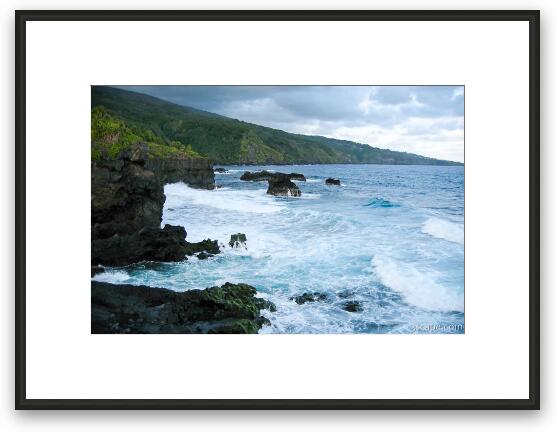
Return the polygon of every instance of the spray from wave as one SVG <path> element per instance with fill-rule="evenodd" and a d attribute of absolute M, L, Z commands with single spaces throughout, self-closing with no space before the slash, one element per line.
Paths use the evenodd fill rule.
<path fill-rule="evenodd" d="M 266 189 L 250 190 L 241 191 L 228 189 L 204 190 L 191 188 L 182 183 L 167 184 L 164 189 L 166 197 L 165 208 L 178 208 L 186 203 L 190 206 L 201 206 L 214 208 L 222 210 L 246 213 L 274 213 L 281 210 L 282 204 L 277 200 L 266 194 Z"/>
<path fill-rule="evenodd" d="M 421 272 L 415 267 L 409 264 L 399 262 L 393 259 L 378 255 L 375 255 L 372 261 L 372 265 L 376 274 L 381 282 L 386 286 L 402 295 L 406 302 L 413 305 L 424 309 L 436 311 L 463 311 L 464 307 L 464 302 L 463 295 L 458 289 L 444 286 L 435 281 L 433 277 L 423 272 Z"/>
<path fill-rule="evenodd" d="M 464 230 L 462 225 L 437 218 L 430 218 L 422 225 L 422 232 L 437 238 L 460 244 L 464 244 Z"/>
<path fill-rule="evenodd" d="M 118 270 L 112 270 L 112 269 L 96 275 L 91 279 L 100 282 L 105 282 L 117 284 L 123 284 L 130 283 L 131 279 L 129 275 L 126 271 Z"/>

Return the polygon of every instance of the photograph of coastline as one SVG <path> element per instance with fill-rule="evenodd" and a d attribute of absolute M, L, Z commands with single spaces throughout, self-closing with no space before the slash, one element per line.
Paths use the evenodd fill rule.
<path fill-rule="evenodd" d="M 91 86 L 91 333 L 162 333 L 397 334 L 464 334 L 464 86 Z"/>

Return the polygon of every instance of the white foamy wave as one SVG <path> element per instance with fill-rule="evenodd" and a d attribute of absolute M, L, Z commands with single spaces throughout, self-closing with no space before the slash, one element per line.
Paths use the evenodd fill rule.
<path fill-rule="evenodd" d="M 102 273 L 96 275 L 91 279 L 100 282 L 106 282 L 116 284 L 120 284 L 129 283 L 131 280 L 127 272 L 119 270 L 109 270 Z"/>
<path fill-rule="evenodd" d="M 446 287 L 440 284 L 429 275 L 422 272 L 410 264 L 403 263 L 376 254 L 372 260 L 372 265 L 376 274 L 382 283 L 386 286 L 402 295 L 406 302 L 418 307 L 429 310 L 444 311 L 463 311 L 464 307 L 463 293 L 456 288 Z"/>
<path fill-rule="evenodd" d="M 319 194 L 313 193 L 309 193 L 305 192 L 300 196 L 300 199 L 318 199 L 322 196 Z"/>
<path fill-rule="evenodd" d="M 266 189 L 250 191 L 243 191 L 224 189 L 207 190 L 195 189 L 189 187 L 183 183 L 167 184 L 164 188 L 166 197 L 165 208 L 178 208 L 184 205 L 201 206 L 216 208 L 222 210 L 233 211 L 245 213 L 273 213 L 281 210 L 282 204 L 266 194 Z"/>
<path fill-rule="evenodd" d="M 446 220 L 435 218 L 434 217 L 427 220 L 422 227 L 422 232 L 441 239 L 461 244 L 464 244 L 464 231 L 463 226 Z"/>

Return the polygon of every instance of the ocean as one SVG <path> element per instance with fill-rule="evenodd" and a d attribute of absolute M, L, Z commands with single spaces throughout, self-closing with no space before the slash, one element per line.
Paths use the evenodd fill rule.
<path fill-rule="evenodd" d="M 259 333 L 464 333 L 464 166 L 322 165 L 295 165 L 291 166 L 227 166 L 228 173 L 215 173 L 216 183 L 223 187 L 211 191 L 194 189 L 180 183 L 165 185 L 166 200 L 162 224 L 182 225 L 186 228 L 188 241 L 194 242 L 209 238 L 218 240 L 223 252 L 204 261 L 193 257 L 181 263 L 143 263 L 121 268 L 112 268 L 93 279 L 102 281 L 162 287 L 178 291 L 204 288 L 229 282 L 250 284 L 256 287 L 261 296 L 275 303 L 277 312 L 263 311 L 272 324 L 262 328 Z M 266 195 L 267 182 L 246 182 L 239 179 L 243 172 L 261 170 L 303 173 L 308 181 L 295 181 L 302 193 L 300 198 Z M 246 248 L 232 248 L 228 246 L 231 234 L 244 233 L 247 237 Z M 304 293 L 323 293 L 318 301 L 297 304 L 293 298 Z M 342 186 L 327 186 L 324 180 L 329 177 L 339 178 Z"/>

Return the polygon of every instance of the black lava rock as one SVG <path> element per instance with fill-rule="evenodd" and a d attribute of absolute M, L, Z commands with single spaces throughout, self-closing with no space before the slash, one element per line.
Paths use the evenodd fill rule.
<path fill-rule="evenodd" d="M 98 274 L 104 273 L 105 272 L 105 268 L 98 266 L 91 266 L 91 277 L 93 277 Z"/>
<path fill-rule="evenodd" d="M 145 228 L 135 233 L 127 235 L 122 235 L 114 234 L 111 238 L 92 240 L 92 265 L 121 266 L 143 261 L 171 261 L 169 262 L 181 261 L 185 259 L 187 252 L 186 232 L 184 228 L 180 226 L 165 225 L 164 229 L 156 228 Z"/>
<path fill-rule="evenodd" d="M 290 300 L 294 300 L 297 304 L 301 305 L 310 302 L 323 301 L 327 299 L 328 298 L 327 294 L 323 293 L 316 292 L 310 293 L 311 292 L 307 292 L 300 295 L 296 296 L 290 298 Z"/>
<path fill-rule="evenodd" d="M 235 248 L 242 246 L 246 246 L 245 244 L 247 240 L 246 235 L 242 233 L 232 234 L 229 242 L 229 246 Z"/>
<path fill-rule="evenodd" d="M 360 302 L 356 301 L 349 301 L 342 304 L 342 309 L 349 312 L 361 312 L 363 309 Z"/>
<path fill-rule="evenodd" d="M 276 174 L 267 181 L 269 185 L 267 190 L 267 194 L 278 196 L 290 196 L 297 197 L 301 196 L 301 192 L 297 185 L 291 181 L 288 175 L 284 174 Z"/>
<path fill-rule="evenodd" d="M 193 290 L 182 292 L 176 292 L 162 288 L 154 288 L 145 286 L 117 285 L 92 281 L 91 290 L 91 333 L 257 333 L 262 326 L 270 322 L 260 314 L 262 309 L 276 311 L 275 304 L 255 296 L 257 292 L 255 288 L 246 284 L 233 284 L 227 283 L 220 287 L 214 287 L 201 290 Z"/>
<path fill-rule="evenodd" d="M 244 172 L 240 179 L 244 181 L 266 181 L 270 180 L 273 176 L 287 176 L 291 180 L 306 181 L 305 175 L 298 173 L 292 173 L 288 174 L 284 173 L 275 173 L 264 170 L 257 172 L 252 172 L 248 171 Z"/>
<path fill-rule="evenodd" d="M 214 256 L 214 255 L 206 253 L 207 252 L 200 252 L 197 256 L 198 259 L 200 260 L 204 260 L 209 258 L 210 257 Z"/>
<path fill-rule="evenodd" d="M 220 251 L 217 240 L 206 239 L 199 242 L 192 243 L 186 242 L 185 247 L 185 254 L 189 256 L 193 255 L 197 253 L 203 252 L 211 254 L 216 254 L 220 253 Z"/>

